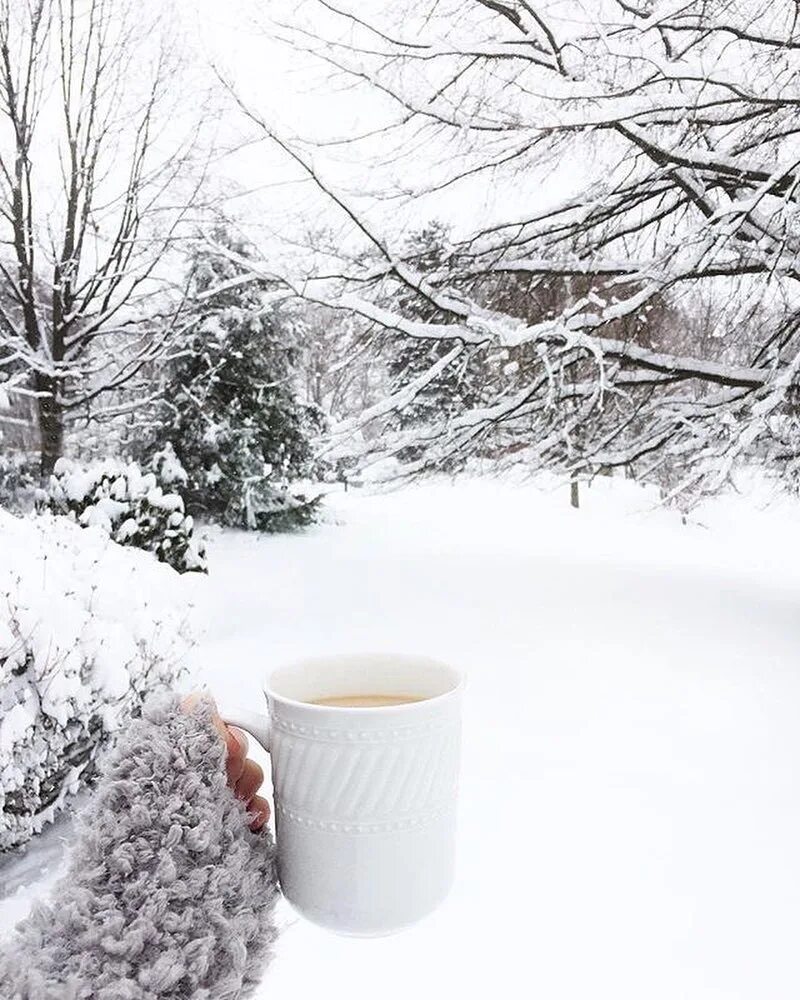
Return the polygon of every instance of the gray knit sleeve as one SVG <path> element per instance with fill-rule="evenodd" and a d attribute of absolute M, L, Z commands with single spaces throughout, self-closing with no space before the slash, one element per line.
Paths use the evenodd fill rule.
<path fill-rule="evenodd" d="M 251 833 L 244 806 L 226 784 L 224 744 L 212 724 L 209 703 L 203 702 L 190 715 L 179 711 L 176 696 L 150 701 L 108 755 L 98 787 L 78 822 L 68 870 L 47 903 L 39 903 L 0 949 L 0 997 L 6 1000 L 228 1000 L 248 996 L 263 973 L 277 934 L 274 910 L 277 896 L 273 840 L 268 832 Z"/>

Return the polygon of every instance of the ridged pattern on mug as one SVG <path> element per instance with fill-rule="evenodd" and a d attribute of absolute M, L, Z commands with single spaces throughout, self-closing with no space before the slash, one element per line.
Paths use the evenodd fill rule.
<path fill-rule="evenodd" d="M 333 748 L 325 737 L 291 733 L 279 725 L 274 725 L 271 748 L 275 797 L 279 807 L 301 817 L 313 817 L 321 824 L 406 822 L 452 803 L 456 793 L 459 749 L 459 727 L 457 723 L 441 725 L 437 726 L 407 742 L 399 741 L 390 730 L 370 733 L 374 738 L 364 742 L 342 744 Z"/>

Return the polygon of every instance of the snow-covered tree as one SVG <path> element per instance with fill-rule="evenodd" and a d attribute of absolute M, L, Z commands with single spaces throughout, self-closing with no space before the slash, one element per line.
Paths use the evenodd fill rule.
<path fill-rule="evenodd" d="M 460 364 L 447 366 L 403 407 L 395 415 L 395 425 L 400 428 L 426 425 L 435 419 L 478 405 L 482 399 L 486 373 L 485 359 L 481 353 L 473 351 L 464 353 Z M 449 350 L 447 342 L 437 338 L 412 337 L 392 331 L 382 338 L 391 390 L 399 393 L 439 362 Z M 448 271 L 454 268 L 448 228 L 435 221 L 408 236 L 403 249 L 404 257 L 421 271 Z M 390 286 L 387 304 L 409 318 L 430 323 L 446 323 L 450 321 L 449 314 L 405 284 Z M 411 455 L 418 451 L 412 447 Z"/>
<path fill-rule="evenodd" d="M 188 211 L 196 206 L 202 168 L 194 162 L 206 102 L 200 87 L 194 87 L 192 109 L 186 106 L 179 83 L 186 70 L 179 33 L 166 6 L 153 0 L 0 0 L 0 281 L 0 381 L 7 391 L 34 399 L 40 439 L 41 471 L 45 481 L 63 452 L 66 426 L 77 415 L 97 414 L 98 402 L 113 397 L 123 384 L 140 390 L 139 377 L 148 364 L 161 356 L 176 318 L 170 300 L 153 281 L 179 234 Z"/>
<path fill-rule="evenodd" d="M 294 16 L 296 44 L 342 74 L 373 98 L 374 120 L 317 146 L 280 134 L 251 106 L 250 117 L 334 203 L 368 252 L 320 270 L 320 281 L 293 285 L 299 294 L 346 308 L 395 335 L 440 344 L 428 367 L 366 411 L 361 422 L 383 420 L 387 432 L 373 436 L 377 458 L 420 447 L 419 468 L 438 466 L 477 449 L 497 431 L 528 440 L 532 459 L 572 469 L 635 465 L 639 476 L 655 476 L 669 463 L 682 468 L 680 488 L 717 487 L 739 458 L 756 456 L 795 469 L 799 452 L 784 436 L 800 367 L 797 252 L 799 185 L 795 83 L 800 64 L 800 28 L 795 0 L 756 5 L 744 0 L 676 4 L 668 0 L 604 0 L 590 5 L 574 0 L 439 0 L 434 4 L 369 5 L 310 3 Z M 432 410 L 424 426 L 398 427 L 393 412 L 407 409 L 475 352 L 490 356 L 523 353 L 526 364 L 498 366 L 478 404 L 457 400 L 454 409 Z M 420 260 L 404 249 L 403 233 L 424 208 L 447 202 L 459 224 L 450 267 Z M 573 287 L 546 316 L 484 299 L 478 289 L 512 275 L 532 293 L 568 281 Z M 369 193 L 390 198 L 383 213 L 331 178 L 342 176 L 324 154 L 334 146 L 374 165 Z M 697 342 L 665 323 L 653 330 L 653 307 L 688 322 L 702 311 L 714 316 L 710 334 Z M 427 319 L 386 298 L 386 285 L 399 285 L 437 311 Z"/>
<path fill-rule="evenodd" d="M 299 307 L 297 372 L 302 384 L 302 397 L 313 404 L 327 417 L 342 419 L 362 410 L 375 400 L 382 388 L 385 378 L 384 366 L 374 330 L 360 319 L 346 312 L 306 302 Z"/>
<path fill-rule="evenodd" d="M 215 247 L 198 249 L 191 265 L 192 320 L 175 359 L 166 368 L 152 446 L 156 451 L 170 443 L 186 475 L 184 491 L 189 512 L 224 524 L 258 530 L 281 531 L 312 521 L 319 500 L 293 490 L 292 483 L 311 473 L 313 459 L 312 438 L 322 428 L 319 410 L 298 397 L 296 363 L 299 335 L 291 310 L 270 301 L 270 282 L 249 280 L 248 268 L 236 259 L 246 260 L 251 250 L 228 229 L 220 228 L 214 235 Z"/>

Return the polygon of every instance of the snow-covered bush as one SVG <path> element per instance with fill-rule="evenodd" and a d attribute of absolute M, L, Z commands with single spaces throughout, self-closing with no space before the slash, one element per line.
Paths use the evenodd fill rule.
<path fill-rule="evenodd" d="M 194 519 L 185 513 L 183 497 L 175 490 L 186 480 L 171 446 L 153 456 L 153 471 L 142 472 L 137 463 L 111 459 L 83 467 L 63 457 L 58 461 L 42 504 L 53 512 L 67 515 L 84 527 L 99 526 L 116 542 L 145 549 L 180 572 L 206 570 L 204 548 L 194 540 Z"/>
<path fill-rule="evenodd" d="M 146 692 L 173 684 L 191 642 L 190 609 L 179 575 L 144 552 L 115 544 L 99 526 L 82 529 L 65 518 L 46 515 L 24 519 L 0 511 L 0 788 L 0 851 L 22 844 L 54 817 L 67 799 L 91 777 L 98 747 L 111 734 L 126 723 Z"/>

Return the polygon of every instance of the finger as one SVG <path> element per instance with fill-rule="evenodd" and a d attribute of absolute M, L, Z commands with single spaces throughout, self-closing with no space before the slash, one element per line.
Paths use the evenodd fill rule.
<path fill-rule="evenodd" d="M 245 762 L 242 774 L 236 783 L 235 788 L 235 792 L 236 796 L 246 802 L 250 801 L 259 789 L 264 779 L 264 774 L 262 768 L 255 761 L 247 759 Z"/>
<path fill-rule="evenodd" d="M 243 774 L 247 760 L 248 741 L 244 733 L 237 729 L 231 727 L 227 727 L 223 725 L 227 750 L 226 759 L 226 768 L 229 784 L 234 787 Z"/>
<path fill-rule="evenodd" d="M 270 806 L 265 798 L 258 796 L 254 796 L 248 806 L 248 813 L 251 818 L 250 828 L 253 832 L 257 832 L 268 822 L 270 815 Z"/>

